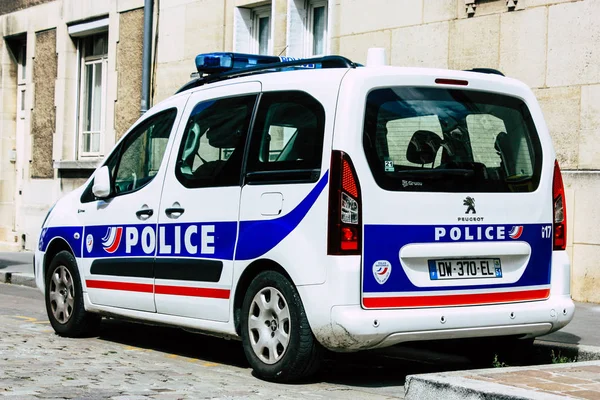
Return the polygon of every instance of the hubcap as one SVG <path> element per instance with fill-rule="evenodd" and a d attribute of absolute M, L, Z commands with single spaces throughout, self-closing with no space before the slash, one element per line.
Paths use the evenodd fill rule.
<path fill-rule="evenodd" d="M 68 322 L 73 312 L 74 304 L 74 287 L 72 277 L 70 273 L 66 267 L 61 265 L 57 267 L 52 274 L 49 290 L 50 305 L 53 315 L 57 322 L 64 324 Z"/>
<path fill-rule="evenodd" d="M 250 306 L 248 328 L 250 341 L 253 351 L 260 360 L 267 364 L 273 364 L 280 360 L 287 349 L 289 342 L 291 327 L 289 308 L 285 299 L 281 292 L 272 287 L 266 287 L 257 293 L 254 297 Z"/>

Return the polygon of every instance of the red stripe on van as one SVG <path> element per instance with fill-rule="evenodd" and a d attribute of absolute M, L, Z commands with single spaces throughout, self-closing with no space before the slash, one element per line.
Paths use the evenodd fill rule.
<path fill-rule="evenodd" d="M 86 285 L 88 288 L 101 289 L 116 290 L 138 292 L 149 293 L 153 293 L 153 285 L 151 284 L 132 283 L 124 282 L 103 281 L 97 280 L 86 280 Z"/>
<path fill-rule="evenodd" d="M 516 302 L 523 301 L 542 300 L 548 298 L 550 293 L 550 289 L 533 290 L 510 292 L 469 294 L 430 296 L 390 297 L 363 298 L 363 305 L 367 308 L 395 308 L 418 307 L 433 307 L 452 306 L 475 305 Z"/>
<path fill-rule="evenodd" d="M 230 295 L 230 290 L 226 289 L 203 288 L 189 287 L 171 286 L 157 285 L 155 288 L 155 294 L 172 295 L 186 296 L 201 297 L 210 298 L 225 299 L 229 299 Z"/>
<path fill-rule="evenodd" d="M 86 280 L 86 284 L 88 288 L 127 291 L 134 292 L 151 293 L 167 295 L 173 295 L 197 297 L 224 299 L 229 299 L 230 295 L 230 290 L 226 289 L 202 288 L 188 287 L 172 286 L 158 285 L 155 287 L 151 284 L 132 283 L 94 280 Z"/>

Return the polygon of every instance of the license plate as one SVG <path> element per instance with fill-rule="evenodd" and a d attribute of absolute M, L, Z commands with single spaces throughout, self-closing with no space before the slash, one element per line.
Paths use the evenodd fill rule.
<path fill-rule="evenodd" d="M 502 278 L 502 272 L 500 259 L 496 258 L 483 258 L 481 259 L 452 259 L 428 260 L 429 274 L 431 280 L 462 279 L 489 278 Z"/>

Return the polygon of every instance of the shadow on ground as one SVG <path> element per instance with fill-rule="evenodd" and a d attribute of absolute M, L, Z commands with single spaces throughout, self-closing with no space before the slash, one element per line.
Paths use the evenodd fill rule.
<path fill-rule="evenodd" d="M 549 349 L 541 349 L 536 346 L 529 346 L 521 341 L 515 343 L 491 339 L 487 340 L 468 341 L 460 340 L 426 343 L 416 342 L 384 349 L 345 354 L 327 353 L 320 372 L 308 383 L 323 382 L 356 387 L 380 387 L 403 386 L 407 375 L 436 372 L 508 366 L 518 366 L 544 364 L 556 362 L 558 354 L 552 355 Z M 222 339 L 189 332 L 176 328 L 148 325 L 105 318 L 100 332 L 99 339 L 180 356 L 242 368 L 249 368 L 240 341 Z"/>

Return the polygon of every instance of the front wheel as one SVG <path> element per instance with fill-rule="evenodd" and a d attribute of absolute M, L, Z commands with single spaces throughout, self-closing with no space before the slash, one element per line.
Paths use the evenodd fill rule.
<path fill-rule="evenodd" d="M 309 325 L 299 294 L 291 282 L 282 275 L 274 271 L 266 271 L 261 273 L 251 282 L 244 299 L 242 307 L 241 330 L 244 352 L 251 366 L 259 377 L 268 380 L 280 382 L 287 382 L 306 378 L 315 373 L 318 369 L 322 355 L 322 348 L 315 338 Z"/>
<path fill-rule="evenodd" d="M 48 317 L 53 328 L 57 334 L 67 337 L 80 337 L 93 333 L 98 327 L 102 316 L 85 312 L 82 286 L 75 259 L 69 251 L 61 251 L 53 258 L 47 271 L 45 283 L 45 298 Z"/>

